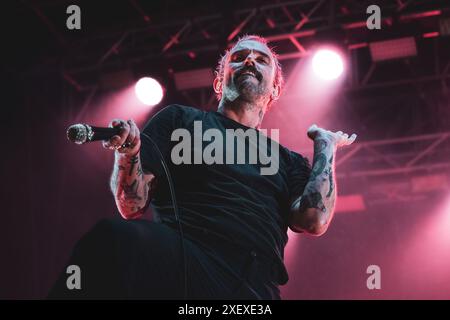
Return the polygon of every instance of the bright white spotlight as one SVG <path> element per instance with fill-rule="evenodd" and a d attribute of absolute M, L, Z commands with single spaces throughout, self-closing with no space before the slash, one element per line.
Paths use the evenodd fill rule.
<path fill-rule="evenodd" d="M 312 62 L 312 66 L 314 71 L 319 78 L 326 80 L 332 80 L 338 78 L 342 74 L 344 67 L 343 61 L 341 57 L 337 52 L 327 49 L 322 49 L 317 51 L 314 56 Z"/>
<path fill-rule="evenodd" d="M 163 89 L 159 82 L 152 78 L 148 77 L 144 77 L 137 82 L 135 86 L 135 92 L 139 100 L 146 105 L 153 106 L 158 104 L 162 100 L 163 96 Z"/>

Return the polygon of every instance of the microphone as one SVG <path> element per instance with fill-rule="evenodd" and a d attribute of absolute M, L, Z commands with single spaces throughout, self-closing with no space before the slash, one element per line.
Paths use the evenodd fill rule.
<path fill-rule="evenodd" d="M 97 141 L 102 140 L 108 140 L 114 136 L 120 134 L 121 127 L 106 128 L 104 127 L 96 127 L 85 124 L 75 124 L 70 126 L 67 130 L 67 136 L 68 140 L 77 144 L 83 144 L 89 142 Z"/>

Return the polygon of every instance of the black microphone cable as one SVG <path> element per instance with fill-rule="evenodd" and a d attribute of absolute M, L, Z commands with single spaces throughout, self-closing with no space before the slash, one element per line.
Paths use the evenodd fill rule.
<path fill-rule="evenodd" d="M 184 239 L 184 235 L 179 215 L 179 209 L 177 203 L 173 182 L 169 169 L 163 155 L 158 146 L 152 138 L 148 135 L 142 132 L 141 131 L 141 136 L 145 137 L 149 141 L 153 144 L 160 158 L 161 164 L 165 172 L 167 178 L 171 196 L 173 209 L 174 210 L 175 218 L 177 222 L 180 235 L 180 241 L 182 249 L 182 258 L 184 270 L 183 275 L 184 290 L 183 291 L 184 299 L 187 299 L 188 286 L 187 282 L 188 276 L 188 271 L 186 255 L 185 244 Z"/>

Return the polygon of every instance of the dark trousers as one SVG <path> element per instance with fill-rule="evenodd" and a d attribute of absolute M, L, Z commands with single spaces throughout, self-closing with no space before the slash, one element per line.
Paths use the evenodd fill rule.
<path fill-rule="evenodd" d="M 187 234 L 184 238 L 185 258 L 182 249 L 178 231 L 164 224 L 143 220 L 134 220 L 128 221 L 118 218 L 101 220 L 77 243 L 67 265 L 49 293 L 49 299 L 181 299 L 185 298 L 192 299 L 280 299 L 278 287 L 272 280 L 271 266 L 253 250 L 240 249 L 205 235 L 204 241 L 208 244 L 209 249 Z M 78 265 L 81 271 L 81 289 L 68 290 L 66 282 L 70 274 L 65 273 L 68 265 Z M 185 297 L 185 284 L 184 259 L 187 267 L 187 294 Z"/>

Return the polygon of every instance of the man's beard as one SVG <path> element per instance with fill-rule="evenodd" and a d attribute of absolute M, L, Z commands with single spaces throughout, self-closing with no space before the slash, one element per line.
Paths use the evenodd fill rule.
<path fill-rule="evenodd" d="M 255 79 L 247 79 L 252 76 L 244 76 L 242 76 L 247 78 L 245 79 L 238 79 L 236 84 L 237 90 L 240 94 L 241 99 L 247 102 L 255 102 L 265 95 L 264 88 L 263 89 L 259 82 L 257 83 L 256 84 Z"/>
<path fill-rule="evenodd" d="M 247 108 L 252 108 L 256 106 L 262 100 L 268 95 L 262 83 L 252 76 L 238 76 L 237 78 L 233 79 L 232 85 L 228 88 L 226 96 L 227 100 L 232 102 L 238 99 L 243 102 L 244 102 Z M 241 77 L 246 77 L 242 79 Z"/>

